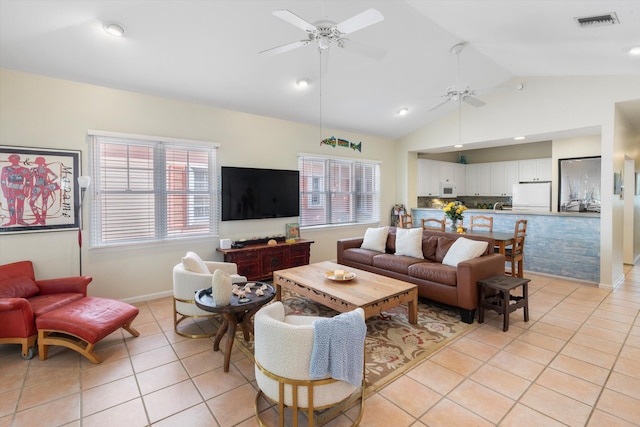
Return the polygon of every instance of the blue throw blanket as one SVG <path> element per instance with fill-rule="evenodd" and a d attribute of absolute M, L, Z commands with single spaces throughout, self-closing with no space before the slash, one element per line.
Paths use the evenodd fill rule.
<path fill-rule="evenodd" d="M 366 334 L 366 325 L 361 315 L 354 310 L 331 318 L 315 320 L 313 324 L 314 330 L 314 340 L 310 368 L 310 375 L 312 379 L 319 379 L 330 376 L 336 379 L 348 382 L 357 387 L 361 385 L 363 372 L 364 354 L 364 341 Z"/>

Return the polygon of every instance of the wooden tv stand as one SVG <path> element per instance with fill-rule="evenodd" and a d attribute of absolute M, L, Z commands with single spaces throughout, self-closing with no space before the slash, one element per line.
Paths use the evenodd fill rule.
<path fill-rule="evenodd" d="M 248 245 L 243 248 L 235 249 L 223 249 L 217 248 L 216 250 L 224 254 L 224 261 L 235 263 L 238 268 L 238 274 L 246 276 L 248 281 L 253 281 L 264 280 L 273 278 L 273 271 L 309 264 L 310 254 L 310 246 L 314 241 L 302 239 L 298 239 L 293 243 L 282 242 L 272 246 L 265 244 Z"/>

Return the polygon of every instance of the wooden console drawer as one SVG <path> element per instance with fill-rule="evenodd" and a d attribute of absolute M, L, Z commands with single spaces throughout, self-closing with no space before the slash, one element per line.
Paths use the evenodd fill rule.
<path fill-rule="evenodd" d="M 310 246 L 314 241 L 300 239 L 293 243 L 287 243 L 283 242 L 273 246 L 265 244 L 249 245 L 244 248 L 236 249 L 223 249 L 217 248 L 217 251 L 223 253 L 225 262 L 232 262 L 236 264 L 238 268 L 238 274 L 246 276 L 249 281 L 265 280 L 272 279 L 273 271 L 309 264 L 310 254 Z"/>

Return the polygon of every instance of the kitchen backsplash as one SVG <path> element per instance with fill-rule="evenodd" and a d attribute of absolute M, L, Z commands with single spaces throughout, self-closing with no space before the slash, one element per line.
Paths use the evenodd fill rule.
<path fill-rule="evenodd" d="M 500 202 L 510 207 L 512 201 L 511 197 L 480 196 L 461 196 L 454 200 L 462 203 L 469 208 L 476 209 L 492 209 L 496 202 Z M 418 197 L 418 208 L 433 208 L 440 209 L 454 199 L 441 199 L 425 197 Z"/>

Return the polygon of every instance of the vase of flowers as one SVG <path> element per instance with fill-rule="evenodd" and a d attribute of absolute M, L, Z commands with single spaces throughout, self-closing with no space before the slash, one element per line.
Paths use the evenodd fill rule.
<path fill-rule="evenodd" d="M 457 233 L 458 225 L 458 221 L 462 221 L 464 217 L 464 212 L 468 208 L 462 204 L 455 202 L 449 202 L 443 209 L 445 216 L 451 220 L 451 230 Z"/>

